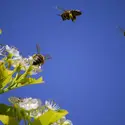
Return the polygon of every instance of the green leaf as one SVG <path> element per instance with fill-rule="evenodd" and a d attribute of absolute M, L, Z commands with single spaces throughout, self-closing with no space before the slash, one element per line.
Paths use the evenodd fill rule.
<path fill-rule="evenodd" d="M 9 79 L 9 75 L 13 72 L 11 70 L 8 70 L 8 69 L 7 70 L 3 62 L 0 62 L 0 88 L 3 87 L 3 84 L 5 84 L 5 83 L 3 83 L 5 81 L 5 82 L 9 82 L 10 79 Z M 8 78 L 8 79 L 7 78 Z M 7 80 L 6 80 L 7 79 Z M 6 80 L 6 81 L 5 80 Z"/>
<path fill-rule="evenodd" d="M 14 107 L 5 105 L 6 104 L 0 104 L 0 114 L 3 115 L 7 115 L 13 117 L 14 115 L 13 110 L 14 112 Z"/>
<path fill-rule="evenodd" d="M 37 119 L 35 119 L 32 123 L 32 125 L 44 125 Z"/>
<path fill-rule="evenodd" d="M 0 80 L 7 77 L 8 76 L 8 72 L 7 72 L 3 62 L 0 62 Z"/>
<path fill-rule="evenodd" d="M 3 89 L 7 84 L 11 82 L 12 78 L 12 76 L 10 74 L 8 77 L 3 79 L 4 80 L 0 80 L 1 88 Z"/>
<path fill-rule="evenodd" d="M 20 80 L 20 82 L 18 79 L 18 81 L 17 85 L 18 83 L 17 87 L 20 87 L 28 85 L 35 84 L 44 83 L 43 78 L 41 77 L 37 79 L 33 78 L 29 77 L 31 78 L 26 78 L 28 77 L 25 78 Z"/>
<path fill-rule="evenodd" d="M 19 66 L 18 65 L 15 69 L 14 67 L 14 70 L 8 70 L 3 63 L 0 63 L 0 88 L 4 88 L 6 85 L 12 81 L 12 77 L 15 72 L 17 71 Z"/>
<path fill-rule="evenodd" d="M 63 117 L 64 116 L 68 114 L 69 113 L 65 110 L 61 110 L 57 111 L 49 110 L 49 111 L 42 115 L 36 119 L 34 120 L 33 125 L 37 125 L 40 121 L 41 124 L 38 125 L 49 125 L 57 121 Z"/>
<path fill-rule="evenodd" d="M 18 82 L 19 82 L 28 76 L 30 71 L 32 70 L 32 66 L 31 66 L 21 75 L 20 76 L 17 81 Z"/>
<path fill-rule="evenodd" d="M 5 115 L 10 117 L 14 117 L 16 120 L 21 121 L 19 120 L 24 119 L 25 115 L 25 114 L 24 110 L 20 110 L 16 104 L 12 106 L 8 106 L 4 104 L 0 104 L 0 115 Z"/>
<path fill-rule="evenodd" d="M 5 125 L 18 125 L 18 123 L 14 117 L 10 117 L 5 115 L 0 115 L 0 121 Z"/>

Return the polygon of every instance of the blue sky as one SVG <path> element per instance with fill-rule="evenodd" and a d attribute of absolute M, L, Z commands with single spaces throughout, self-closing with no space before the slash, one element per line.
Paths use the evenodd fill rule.
<path fill-rule="evenodd" d="M 11 91 L 0 96 L 0 101 L 8 104 L 7 98 L 11 96 L 30 97 L 39 98 L 43 101 L 50 98 L 54 99 L 61 107 L 68 110 L 70 114 L 66 117 L 73 121 L 73 125 L 124 125 L 125 123 L 125 59 L 125 38 L 116 26 L 120 26 L 125 29 L 125 0 L 51 0 L 8 0 L 0 1 L 0 27 L 3 31 L 3 33 L 0 37 L 0 43 L 12 45 L 16 46 L 24 56 L 27 56 L 36 53 L 35 45 L 39 42 L 41 49 L 41 53 L 45 54 L 48 53 L 52 56 L 53 60 L 48 60 L 43 67 L 43 72 L 39 74 L 45 79 L 45 84 L 24 87 Z M 78 17 L 75 23 L 68 21 L 63 22 L 60 17 L 56 15 L 61 12 L 53 8 L 57 6 L 57 5 L 66 9 L 79 9 L 83 12 L 82 16 Z"/>

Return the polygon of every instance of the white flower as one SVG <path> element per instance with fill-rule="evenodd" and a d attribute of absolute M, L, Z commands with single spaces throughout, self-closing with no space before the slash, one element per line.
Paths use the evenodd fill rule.
<path fill-rule="evenodd" d="M 30 116 L 33 117 L 37 118 L 38 117 L 42 115 L 49 110 L 45 108 L 47 107 L 43 106 L 41 106 L 36 109 L 30 111 Z"/>
<path fill-rule="evenodd" d="M 24 109 L 28 111 L 33 109 L 37 109 L 40 105 L 41 107 L 41 103 L 42 103 L 39 99 L 25 98 L 24 98 L 22 102 L 19 103 L 19 107 Z"/>
<path fill-rule="evenodd" d="M 22 67 L 21 71 L 22 70 L 25 70 L 29 68 L 29 64 L 24 60 L 26 59 L 22 57 L 20 58 L 16 58 L 12 59 L 12 66 L 15 67 L 19 65 L 19 63 Z M 25 68 L 24 69 L 24 67 L 25 67 Z"/>
<path fill-rule="evenodd" d="M 46 107 L 52 110 L 59 110 L 61 108 L 52 100 L 46 100 L 45 103 Z"/>
<path fill-rule="evenodd" d="M 61 124 L 65 122 L 66 121 L 66 117 L 65 116 L 63 117 L 59 120 L 58 119 L 57 123 Z"/>
<path fill-rule="evenodd" d="M 35 118 L 33 117 L 37 118 L 42 115 L 42 113 L 35 110 L 34 110 L 30 112 L 30 117 L 32 117 Z"/>
<path fill-rule="evenodd" d="M 72 121 L 71 120 L 68 120 L 64 121 L 65 122 L 61 125 L 73 125 Z"/>
<path fill-rule="evenodd" d="M 18 61 L 22 59 L 22 57 L 17 49 L 18 48 L 13 47 L 9 47 L 7 44 L 5 47 L 5 52 L 9 52 L 7 53 L 12 54 L 12 60 L 16 61 L 15 60 L 17 61 L 18 59 Z M 7 55 L 7 54 L 6 53 L 6 55 Z"/>
<path fill-rule="evenodd" d="M 14 60 L 21 59 L 22 57 L 17 49 L 18 48 L 12 47 L 11 47 L 7 45 L 3 46 L 5 45 L 2 45 L 0 47 L 2 46 L 2 48 L 0 48 L 0 54 L 0 55 L 5 56 L 7 56 L 9 54 L 7 53 L 12 54 L 13 61 Z"/>
<path fill-rule="evenodd" d="M 0 55 L 4 56 L 5 48 L 5 46 L 2 46 L 2 48 L 0 48 Z"/>
<path fill-rule="evenodd" d="M 63 117 L 59 120 L 56 122 L 50 125 L 73 125 L 73 124 L 70 120 L 66 119 L 65 115 L 64 117 Z"/>
<path fill-rule="evenodd" d="M 41 107 L 38 107 L 38 108 L 30 111 L 30 116 L 33 117 L 37 118 L 38 117 L 42 115 L 43 111 Z"/>
<path fill-rule="evenodd" d="M 7 52 L 11 54 L 16 57 L 20 57 L 19 51 L 14 47 L 9 47 L 7 44 L 5 47 Z"/>
<path fill-rule="evenodd" d="M 18 55 L 20 56 L 15 56 L 14 55 L 13 60 L 21 60 L 22 58 L 22 56 Z"/>
<path fill-rule="evenodd" d="M 27 57 L 29 58 L 24 58 L 25 62 L 30 65 L 32 65 L 33 61 L 33 57 L 31 56 Z"/>
<path fill-rule="evenodd" d="M 31 61 L 33 61 L 33 56 L 29 56 L 28 60 Z"/>
<path fill-rule="evenodd" d="M 29 59 L 27 58 L 22 58 L 21 62 L 22 66 L 24 66 L 27 70 L 29 68 L 30 64 Z"/>
<path fill-rule="evenodd" d="M 33 69 L 31 73 L 32 75 L 36 75 L 38 73 L 42 71 L 41 68 L 41 66 L 37 67 L 39 66 L 33 66 Z"/>

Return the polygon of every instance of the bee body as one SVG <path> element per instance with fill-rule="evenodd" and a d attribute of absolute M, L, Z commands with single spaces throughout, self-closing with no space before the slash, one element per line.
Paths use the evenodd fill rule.
<path fill-rule="evenodd" d="M 62 18 L 62 20 L 70 20 L 70 13 L 67 11 L 65 12 L 60 15 Z"/>
<path fill-rule="evenodd" d="M 33 57 L 33 65 L 43 65 L 45 61 L 45 59 L 43 55 L 39 54 L 35 54 Z"/>
<path fill-rule="evenodd" d="M 40 49 L 39 45 L 36 45 L 37 50 L 37 54 L 34 54 L 32 58 L 33 58 L 33 62 L 32 65 L 38 66 L 36 65 L 40 66 L 44 64 L 45 62 L 45 60 L 51 59 L 51 56 L 49 55 L 44 55 L 40 54 Z"/>
<path fill-rule="evenodd" d="M 76 21 L 74 20 L 76 20 L 76 16 L 79 16 L 83 13 L 79 10 L 65 10 L 61 8 L 56 7 L 58 8 L 57 9 L 63 10 L 63 13 L 61 14 L 60 15 L 63 21 L 68 20 Z"/>

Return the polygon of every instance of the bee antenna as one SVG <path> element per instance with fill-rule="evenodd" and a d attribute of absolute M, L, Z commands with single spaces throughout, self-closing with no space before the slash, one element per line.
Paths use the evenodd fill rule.
<path fill-rule="evenodd" d="M 36 44 L 37 53 L 39 54 L 40 52 L 40 48 L 39 44 Z"/>

